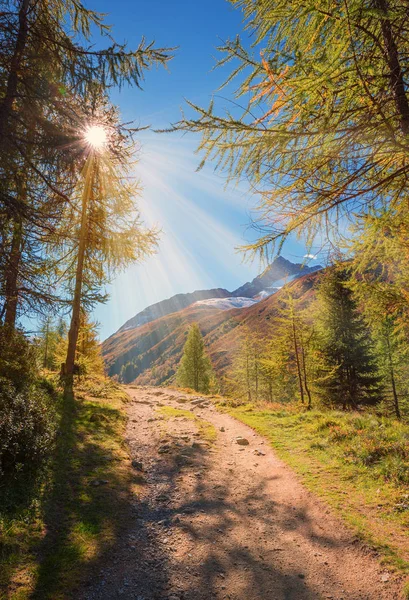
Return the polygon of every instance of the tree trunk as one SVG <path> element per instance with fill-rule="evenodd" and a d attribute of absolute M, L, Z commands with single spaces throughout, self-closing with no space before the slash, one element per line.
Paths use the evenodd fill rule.
<path fill-rule="evenodd" d="M 29 26 L 28 21 L 28 15 L 30 7 L 30 0 L 22 0 L 20 7 L 18 20 L 19 20 L 16 42 L 13 55 L 10 62 L 10 68 L 7 80 L 5 94 L 0 104 L 0 146 L 4 148 L 7 143 L 8 129 L 10 125 L 10 117 L 14 101 L 17 96 L 18 80 L 19 71 L 23 60 L 25 48 L 27 43 Z"/>
<path fill-rule="evenodd" d="M 255 399 L 257 402 L 258 398 L 259 378 L 258 375 L 258 356 L 256 353 L 254 356 L 254 362 L 255 382 Z"/>
<path fill-rule="evenodd" d="M 13 231 L 11 246 L 10 255 L 5 276 L 5 324 L 11 333 L 14 331 L 15 327 L 18 303 L 18 279 L 22 248 L 22 225 L 21 221 L 14 220 Z"/>
<path fill-rule="evenodd" d="M 81 212 L 81 221 L 75 283 L 74 295 L 72 305 L 72 314 L 68 338 L 68 346 L 65 366 L 66 392 L 72 392 L 76 349 L 80 325 L 81 307 L 81 300 L 85 255 L 87 242 L 88 226 L 88 207 L 94 181 L 95 173 L 95 158 L 92 152 L 88 158 L 84 170 L 85 174 L 84 191 L 83 189 Z"/>
<path fill-rule="evenodd" d="M 251 393 L 251 381 L 250 374 L 249 355 L 248 348 L 246 348 L 246 376 L 247 390 L 248 402 L 251 402 L 252 398 Z"/>
<path fill-rule="evenodd" d="M 391 23 L 387 17 L 388 9 L 388 4 L 386 0 L 375 0 L 375 5 L 386 15 L 381 21 L 381 28 L 386 50 L 390 72 L 390 78 L 392 90 L 395 98 L 396 105 L 400 119 L 402 133 L 406 135 L 409 133 L 409 104 L 405 89 L 405 85 L 403 73 L 400 63 L 398 49 L 393 34 Z"/>
<path fill-rule="evenodd" d="M 303 404 L 305 403 L 301 369 L 300 361 L 299 352 L 297 341 L 295 321 L 294 315 L 292 313 L 291 317 L 292 321 L 292 328 L 294 348 L 295 353 L 297 370 L 299 385 L 300 394 L 301 398 L 301 403 Z"/>
<path fill-rule="evenodd" d="M 48 360 L 48 354 L 49 334 L 49 322 L 47 317 L 47 320 L 45 330 L 45 346 L 44 351 L 43 368 L 47 368 Z"/>
<path fill-rule="evenodd" d="M 312 407 L 312 399 L 310 390 L 308 385 L 308 381 L 306 369 L 305 354 L 304 346 L 302 345 L 301 349 L 302 357 L 302 366 L 303 374 L 304 386 L 308 399 L 308 403 L 307 407 L 310 411 Z"/>
<path fill-rule="evenodd" d="M 393 364 L 392 355 L 390 344 L 389 332 L 386 333 L 386 338 L 388 354 L 388 361 L 392 390 L 394 406 L 395 413 L 396 417 L 400 420 L 401 416 L 398 397 L 396 387 L 396 383 Z"/>

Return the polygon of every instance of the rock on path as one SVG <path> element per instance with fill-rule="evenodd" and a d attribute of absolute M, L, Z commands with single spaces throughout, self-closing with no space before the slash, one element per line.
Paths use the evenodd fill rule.
<path fill-rule="evenodd" d="M 207 401 L 168 389 L 128 388 L 130 398 L 127 438 L 135 471 L 142 481 L 142 491 L 131 497 L 123 535 L 102 559 L 88 583 L 75 597 L 84 600 L 121 598 L 139 600 L 392 600 L 400 598 L 400 582 L 379 565 L 376 557 L 362 547 L 324 504 L 302 486 L 293 472 L 278 459 L 262 438 L 247 427 L 227 415 L 218 413 Z M 157 406 L 170 406 L 180 411 L 192 410 L 195 418 L 168 416 Z M 202 423 L 213 424 L 218 438 L 212 443 L 203 438 Z"/>

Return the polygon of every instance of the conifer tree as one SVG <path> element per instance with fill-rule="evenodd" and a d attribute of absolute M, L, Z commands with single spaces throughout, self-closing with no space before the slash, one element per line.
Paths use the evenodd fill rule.
<path fill-rule="evenodd" d="M 260 362 L 261 354 L 260 339 L 257 338 L 257 334 L 251 330 L 248 326 L 242 325 L 239 329 L 240 341 L 236 352 L 231 371 L 231 375 L 229 385 L 229 392 L 234 395 L 244 399 L 248 402 L 257 401 L 260 394 L 260 381 L 261 377 Z"/>
<path fill-rule="evenodd" d="M 323 368 L 323 373 L 319 383 L 324 403 L 344 408 L 356 408 L 361 405 L 374 405 L 380 400 L 380 381 L 375 360 L 373 342 L 371 338 L 369 329 L 364 320 L 363 316 L 358 312 L 356 303 L 351 290 L 347 287 L 348 276 L 344 268 L 334 267 L 326 271 L 321 280 L 317 294 L 318 302 L 318 327 Z"/>
<path fill-rule="evenodd" d="M 376 320 L 371 322 L 375 341 L 380 373 L 382 379 L 384 390 L 384 396 L 389 409 L 392 408 L 393 412 L 397 419 L 401 419 L 402 415 L 402 401 L 408 399 L 408 387 L 407 382 L 409 370 L 407 361 L 408 357 L 408 348 L 406 338 L 393 317 L 384 315 Z"/>
<path fill-rule="evenodd" d="M 103 139 L 102 143 L 94 144 L 85 131 L 84 144 L 85 160 L 77 192 L 65 215 L 66 225 L 71 231 L 70 238 L 64 239 L 59 251 L 69 259 L 65 263 L 68 285 L 68 293 L 72 298 L 72 310 L 66 361 L 64 371 L 68 391 L 72 386 L 76 349 L 80 325 L 81 311 L 89 311 L 97 302 L 105 300 L 100 289 L 114 273 L 133 262 L 142 260 L 156 249 L 157 231 L 143 227 L 136 203 L 139 192 L 138 184 L 130 182 L 130 170 L 132 166 L 133 143 L 120 124 L 116 109 L 109 106 L 108 100 L 99 98 L 99 107 L 94 107 L 90 130 L 96 127 Z"/>
<path fill-rule="evenodd" d="M 82 311 L 80 318 L 80 325 L 78 335 L 78 342 L 76 347 L 75 362 L 79 376 L 94 375 L 99 376 L 104 374 L 104 365 L 98 333 L 99 324 L 91 320 L 86 312 Z M 62 331 L 60 326 L 56 329 L 60 332 L 54 347 L 53 359 L 55 364 L 59 366 L 64 362 L 66 358 L 68 342 L 67 329 L 65 325 Z"/>
<path fill-rule="evenodd" d="M 214 376 L 209 356 L 206 352 L 203 339 L 197 323 L 192 323 L 189 329 L 187 338 L 180 363 L 177 373 L 176 379 L 179 386 L 193 389 L 197 392 L 208 393 Z"/>
<path fill-rule="evenodd" d="M 37 346 L 40 354 L 40 363 L 43 368 L 56 371 L 60 366 L 56 361 L 56 348 L 64 331 L 62 328 L 61 321 L 57 322 L 53 319 L 51 314 L 46 314 L 41 320 L 39 334 L 37 342 Z"/>
<path fill-rule="evenodd" d="M 375 344 L 379 370 L 383 383 L 386 409 L 389 413 L 391 408 L 397 418 L 401 419 L 402 405 L 408 398 L 408 367 L 409 300 L 408 259 L 405 253 L 401 251 L 401 239 L 405 234 L 406 224 L 401 222 L 395 233 L 393 225 L 394 219 L 388 219 L 388 227 L 383 217 L 376 221 L 368 216 L 365 220 L 366 224 L 364 234 L 361 233 L 353 245 L 354 255 L 349 267 L 350 278 L 348 283 L 359 303 L 360 308 L 372 332 Z"/>
<path fill-rule="evenodd" d="M 371 4 L 360 0 L 347 0 L 338 3 L 277 0 L 231 0 L 232 4 L 243 11 L 245 27 L 252 40 L 251 49 L 238 36 L 222 45 L 221 66 L 231 65 L 231 72 L 226 82 L 237 81 L 229 113 L 219 110 L 216 98 L 207 109 L 191 104 L 195 112 L 174 127 L 201 133 L 204 161 L 214 160 L 217 168 L 225 169 L 232 179 L 248 179 L 260 195 L 259 213 L 260 239 L 249 245 L 249 249 L 267 252 L 277 241 L 282 242 L 292 231 L 303 232 L 311 244 L 316 233 L 329 236 L 337 232 L 339 223 L 345 228 L 345 216 L 352 219 L 358 214 L 367 214 L 369 208 L 392 207 L 403 217 L 406 211 L 406 193 L 409 170 L 409 106 L 408 89 L 409 55 L 408 4 L 399 0 L 374 0 Z"/>
<path fill-rule="evenodd" d="M 57 229 L 78 178 L 78 165 L 81 161 L 84 114 L 83 107 L 88 105 L 96 83 L 105 91 L 112 85 L 130 84 L 140 86 L 145 71 L 154 65 L 165 64 L 170 57 L 169 52 L 142 41 L 135 50 L 114 42 L 102 15 L 86 8 L 76 0 L 6 0 L 0 14 L 0 214 L 0 291 L 3 301 L 0 314 L 12 333 L 19 313 L 42 310 L 57 299 L 53 279 L 55 263 L 45 246 L 56 235 L 62 235 Z M 92 45 L 91 35 L 97 33 L 108 41 L 108 46 L 97 51 Z"/>
<path fill-rule="evenodd" d="M 312 406 L 312 390 L 317 377 L 316 369 L 317 359 L 315 345 L 315 331 L 311 321 L 311 307 L 306 311 L 300 305 L 300 299 L 296 298 L 291 289 L 283 290 L 283 297 L 279 303 L 277 313 L 268 335 L 267 350 L 264 354 L 261 363 L 262 369 L 268 372 L 271 380 L 272 395 L 276 401 L 289 401 L 298 396 L 302 404 L 306 405 L 309 410 Z"/>

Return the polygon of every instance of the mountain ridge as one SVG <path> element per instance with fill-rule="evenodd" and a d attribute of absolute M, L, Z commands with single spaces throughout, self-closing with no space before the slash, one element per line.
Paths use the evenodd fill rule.
<path fill-rule="evenodd" d="M 283 257 L 279 256 L 258 276 L 231 292 L 224 288 L 215 288 L 207 290 L 197 290 L 193 292 L 177 294 L 171 297 L 153 304 L 147 307 L 128 320 L 113 334 L 106 339 L 103 343 L 120 333 L 147 324 L 157 319 L 181 310 L 199 301 L 221 298 L 246 298 L 259 300 L 275 292 L 277 288 L 273 288 L 272 284 L 288 277 L 301 276 L 322 268 L 321 265 L 309 267 L 300 263 L 293 263 Z"/>

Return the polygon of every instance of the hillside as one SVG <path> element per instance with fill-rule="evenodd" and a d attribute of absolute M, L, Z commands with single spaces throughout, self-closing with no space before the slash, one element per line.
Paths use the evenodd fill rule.
<path fill-rule="evenodd" d="M 103 356 L 110 375 L 120 375 L 123 366 L 126 366 L 123 375 L 126 382 L 135 381 L 142 384 L 153 384 L 158 385 L 170 380 L 174 374 L 180 359 L 189 324 L 196 321 L 199 325 L 214 366 L 219 376 L 223 374 L 231 362 L 239 339 L 236 329 L 239 325 L 244 323 L 253 329 L 272 325 L 277 306 L 283 292 L 279 289 L 276 293 L 248 307 L 224 310 L 210 303 L 198 302 L 179 311 L 132 329 L 120 330 L 103 343 Z M 296 297 L 305 296 L 306 302 L 313 293 L 314 285 L 317 279 L 317 273 L 313 272 L 287 284 L 293 291 Z"/>

